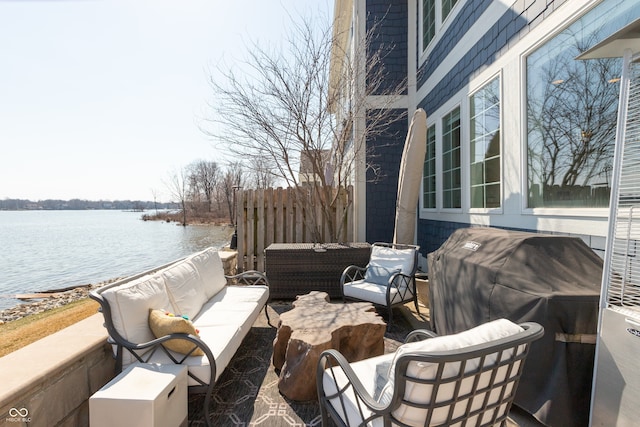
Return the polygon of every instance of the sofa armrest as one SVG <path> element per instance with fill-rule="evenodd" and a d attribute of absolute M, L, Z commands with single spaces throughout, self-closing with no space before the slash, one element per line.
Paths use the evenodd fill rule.
<path fill-rule="evenodd" d="M 145 363 L 150 363 L 154 355 L 159 351 L 164 353 L 174 364 L 183 364 L 195 349 L 200 349 L 208 360 L 211 369 L 209 383 L 215 382 L 217 371 L 216 363 L 212 352 L 208 345 L 198 337 L 194 335 L 182 333 L 174 333 L 166 335 L 144 343 L 133 343 L 125 341 L 114 340 L 116 345 L 122 350 L 129 351 L 138 362 Z M 189 341 L 194 344 L 193 350 L 188 354 L 181 354 L 170 350 L 163 346 L 163 343 L 175 339 L 179 339 Z M 189 374 L 190 376 L 202 386 L 209 386 L 208 382 Z"/>
<path fill-rule="evenodd" d="M 241 285 L 258 285 L 269 286 L 267 276 L 263 273 L 256 270 L 250 270 L 234 275 L 225 275 L 225 277 L 228 281 L 230 280 L 234 283 Z"/>

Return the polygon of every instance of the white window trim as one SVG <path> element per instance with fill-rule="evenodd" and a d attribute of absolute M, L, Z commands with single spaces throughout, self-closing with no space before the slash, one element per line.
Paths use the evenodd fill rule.
<path fill-rule="evenodd" d="M 418 46 L 420 54 L 419 57 L 418 65 L 422 65 L 428 58 L 430 53 L 438 43 L 451 24 L 462 8 L 463 4 L 467 3 L 467 0 L 458 0 L 443 23 L 442 16 L 442 0 L 435 0 L 436 4 L 435 11 L 436 20 L 435 25 L 435 33 L 433 38 L 427 46 L 423 46 L 423 0 L 418 0 Z"/>
<path fill-rule="evenodd" d="M 424 161 L 423 164 L 423 173 L 421 182 L 420 191 L 419 210 L 425 212 L 429 212 L 433 213 L 438 211 L 438 198 L 439 194 L 438 187 L 439 180 L 438 169 L 438 159 L 442 157 L 438 153 L 438 127 L 437 123 L 432 121 L 428 116 L 426 125 L 427 133 L 427 142 L 428 140 L 428 130 L 433 126 L 435 135 L 435 139 L 434 143 L 435 147 L 434 160 L 435 168 L 434 172 L 435 180 L 435 207 L 424 207 Z"/>
<path fill-rule="evenodd" d="M 471 98 L 497 77 L 499 80 L 499 89 L 500 115 L 499 119 L 500 127 L 500 139 L 499 143 L 500 147 L 500 207 L 494 208 L 475 208 L 471 207 L 471 195 L 470 170 L 471 166 L 470 151 L 470 128 L 468 136 L 469 156 L 466 160 L 469 171 L 469 179 L 468 184 L 469 198 L 468 202 L 469 206 L 469 213 L 474 214 L 489 214 L 494 215 L 499 214 L 503 214 L 503 208 L 505 200 L 505 192 L 504 183 L 505 177 L 504 172 L 505 168 L 504 155 L 504 120 L 503 97 L 504 92 L 503 81 L 502 68 L 473 87 L 469 92 L 467 99 L 467 103 L 469 106 Z M 470 117 L 467 117 L 467 126 L 470 127 Z M 470 109 L 467 114 L 470 116 Z"/>
<path fill-rule="evenodd" d="M 470 189 L 463 184 L 468 181 L 469 177 L 467 168 L 465 164 L 466 160 L 469 155 L 468 144 L 463 143 L 468 137 L 468 133 L 467 128 L 468 122 L 465 118 L 468 114 L 469 110 L 467 105 L 459 97 L 455 97 L 455 102 L 451 103 L 449 108 L 443 108 L 442 113 L 438 115 L 439 129 L 436 125 L 436 153 L 437 157 L 436 162 L 436 170 L 438 173 L 436 176 L 436 187 L 437 191 L 436 204 L 438 212 L 451 213 L 461 213 L 467 211 L 469 206 Z M 460 112 L 460 165 L 461 199 L 460 208 L 445 208 L 443 197 L 444 193 L 443 182 L 443 141 L 442 134 L 443 130 L 442 123 L 444 117 L 452 112 L 455 108 L 459 108 Z"/>
<path fill-rule="evenodd" d="M 522 179 L 520 183 L 521 187 L 521 214 L 539 217 L 559 217 L 563 219 L 574 217 L 608 218 L 611 208 L 549 208 L 545 207 L 535 208 L 528 207 L 528 160 L 527 155 L 528 151 L 527 106 L 527 58 L 536 51 L 569 27 L 601 2 L 597 0 L 583 0 L 577 7 L 560 9 L 564 13 L 555 13 L 527 36 L 532 38 L 539 33 L 544 34 L 544 37 L 539 37 L 519 54 L 520 70 L 520 82 L 521 124 L 520 129 L 521 135 L 520 139 L 522 152 L 521 161 Z"/>

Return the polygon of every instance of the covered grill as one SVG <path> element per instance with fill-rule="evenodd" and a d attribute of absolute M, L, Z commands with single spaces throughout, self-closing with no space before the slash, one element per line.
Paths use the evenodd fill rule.
<path fill-rule="evenodd" d="M 495 319 L 504 317 L 516 322 L 534 321 L 545 327 L 545 336 L 532 345 L 515 402 L 545 424 L 552 426 L 588 425 L 590 396 L 598 316 L 598 306 L 603 262 L 581 239 L 573 237 L 517 232 L 485 227 L 457 229 L 440 248 L 428 255 L 431 326 L 440 334 L 456 333 Z"/>

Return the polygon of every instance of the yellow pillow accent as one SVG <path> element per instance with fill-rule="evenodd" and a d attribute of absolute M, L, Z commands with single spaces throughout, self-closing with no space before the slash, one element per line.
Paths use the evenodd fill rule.
<path fill-rule="evenodd" d="M 184 333 L 199 336 L 198 332 L 191 321 L 186 318 L 169 313 L 164 310 L 156 309 L 150 309 L 149 320 L 149 326 L 156 339 L 174 333 Z M 169 340 L 163 343 L 166 348 L 182 354 L 187 354 L 195 347 L 195 343 L 182 339 Z M 192 356 L 202 356 L 205 354 L 199 347 L 190 354 Z"/>

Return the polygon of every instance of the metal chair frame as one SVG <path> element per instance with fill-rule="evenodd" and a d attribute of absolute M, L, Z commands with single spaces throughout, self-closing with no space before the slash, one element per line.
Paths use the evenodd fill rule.
<path fill-rule="evenodd" d="M 415 249 L 413 267 L 409 276 L 401 273 L 395 273 L 390 276 L 387 286 L 385 307 L 388 309 L 389 317 L 388 327 L 391 327 L 393 320 L 393 307 L 413 301 L 417 312 L 419 314 L 419 307 L 416 288 L 415 275 L 418 265 L 419 246 L 415 245 L 386 243 L 382 242 L 377 242 L 372 245 L 372 252 L 374 246 L 378 246 L 401 250 L 404 249 Z M 342 293 L 343 300 L 362 301 L 371 302 L 366 300 L 349 297 L 344 295 L 344 285 L 355 281 L 364 280 L 369 263 L 364 267 L 352 265 L 347 267 L 342 274 L 340 281 L 340 289 Z M 400 297 L 400 301 L 391 302 L 393 289 L 397 289 L 397 293 Z"/>
<path fill-rule="evenodd" d="M 426 415 L 423 426 L 444 426 L 458 425 L 483 427 L 497 425 L 505 425 L 517 388 L 531 343 L 544 335 L 544 329 L 538 323 L 529 322 L 520 324 L 524 331 L 514 335 L 487 343 L 456 350 L 429 353 L 423 352 L 413 352 L 399 356 L 395 366 L 395 380 L 393 386 L 393 396 L 389 404 L 379 403 L 365 388 L 345 358 L 336 350 L 326 350 L 321 354 L 317 371 L 317 386 L 323 426 L 327 425 L 329 419 L 333 420 L 337 426 L 354 427 L 342 418 L 329 401 L 338 398 L 342 409 L 342 413 L 346 414 L 345 395 L 351 388 L 355 395 L 361 420 L 360 427 L 371 426 L 373 421 L 379 418 L 385 427 L 393 425 L 408 426 L 394 416 L 394 412 L 403 404 L 426 410 Z M 426 403 L 409 402 L 405 400 L 405 391 L 409 383 L 428 384 L 433 387 L 430 401 Z M 412 377 L 406 373 L 410 362 L 419 362 L 436 364 L 437 368 L 435 377 L 427 380 Z M 417 330 L 408 335 L 406 342 L 435 337 L 435 333 L 424 330 Z M 327 395 L 324 390 L 323 381 L 326 369 L 330 372 L 337 393 Z M 453 385 L 453 398 L 437 402 L 438 389 L 446 385 Z M 433 423 L 431 417 L 436 408 L 444 408 L 448 410 L 447 420 L 440 423 Z M 457 376 L 443 378 L 445 365 L 459 362 L 460 367 Z M 342 387 L 336 377 L 337 370 L 342 370 L 349 382 Z M 461 387 L 462 381 L 470 378 L 474 383 L 470 391 L 464 392 Z M 467 361 L 479 359 L 478 367 L 465 373 Z M 490 380 L 488 385 L 479 386 L 480 375 L 489 372 Z M 471 409 L 477 395 L 485 396 L 480 408 Z M 454 410 L 458 404 L 464 405 L 465 409 L 462 415 L 454 416 Z M 499 369 L 508 369 L 503 380 L 496 380 Z M 489 402 L 489 396 L 496 391 L 500 393 L 500 398 L 493 402 Z M 494 354 L 498 356 L 495 363 L 489 363 L 489 356 Z M 476 425 L 465 421 L 475 417 Z M 365 415 L 362 408 L 367 408 L 371 415 Z M 490 421 L 481 423 L 488 415 Z"/>

